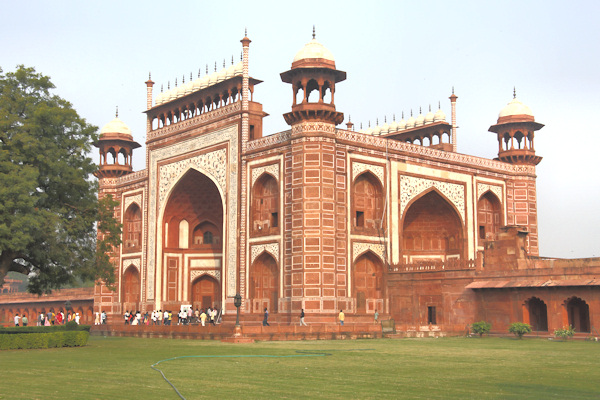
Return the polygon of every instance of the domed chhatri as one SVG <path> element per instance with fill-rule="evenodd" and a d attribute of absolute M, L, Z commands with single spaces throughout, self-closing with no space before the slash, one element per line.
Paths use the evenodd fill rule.
<path fill-rule="evenodd" d="M 346 72 L 337 70 L 333 54 L 315 39 L 315 33 L 313 28 L 313 39 L 304 46 L 295 56 L 290 70 L 280 74 L 283 82 L 292 84 L 293 99 L 291 112 L 284 114 L 284 118 L 290 126 L 305 121 L 318 121 L 339 125 L 343 120 L 343 113 L 336 111 L 334 98 L 336 84 L 346 79 Z M 310 95 L 314 92 L 318 93 L 317 97 Z"/>
<path fill-rule="evenodd" d="M 101 129 L 99 139 L 94 145 L 99 148 L 100 156 L 100 165 L 98 170 L 94 174 L 99 178 L 116 178 L 128 174 L 132 172 L 132 157 L 133 149 L 141 147 L 141 145 L 133 140 L 130 128 L 124 122 L 118 118 L 118 109 L 115 118 L 107 124 Z"/>
<path fill-rule="evenodd" d="M 542 157 L 535 155 L 534 140 L 535 132 L 541 129 L 545 125 L 536 122 L 531 109 L 516 98 L 516 92 L 514 91 L 512 100 L 500 111 L 497 123 L 489 128 L 489 131 L 497 134 L 499 146 L 498 159 L 505 162 L 516 164 L 536 165 L 541 161 Z"/>
<path fill-rule="evenodd" d="M 108 123 L 101 129 L 100 134 L 101 136 L 118 134 L 121 135 L 128 135 L 132 141 L 131 131 L 129 127 L 121 120 L 117 116 L 113 120 Z"/>

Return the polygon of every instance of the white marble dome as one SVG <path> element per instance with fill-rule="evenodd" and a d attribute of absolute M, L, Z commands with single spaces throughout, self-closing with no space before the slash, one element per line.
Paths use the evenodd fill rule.
<path fill-rule="evenodd" d="M 499 114 L 498 118 L 516 115 L 527 115 L 533 117 L 533 114 L 530 108 L 524 104 L 515 97 L 515 98 L 502 109 Z"/>
<path fill-rule="evenodd" d="M 101 129 L 100 134 L 117 133 L 122 134 L 131 135 L 131 131 L 129 127 L 121 120 L 116 116 L 113 120 L 108 123 Z"/>
<path fill-rule="evenodd" d="M 333 55 L 329 50 L 315 39 L 313 39 L 305 45 L 294 57 L 293 62 L 306 59 L 325 59 L 330 61 L 335 62 Z"/>

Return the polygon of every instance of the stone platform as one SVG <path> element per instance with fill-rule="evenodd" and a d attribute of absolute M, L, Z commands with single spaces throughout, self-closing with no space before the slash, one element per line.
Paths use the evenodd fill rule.
<path fill-rule="evenodd" d="M 383 338 L 388 336 L 382 332 L 381 325 L 372 323 L 349 323 L 343 326 L 336 324 L 313 324 L 305 326 L 271 323 L 271 326 L 263 326 L 259 324 L 245 325 L 241 326 L 242 339 L 247 340 L 267 340 L 271 341 L 284 340 L 336 340 L 366 338 Z M 222 340 L 234 343 L 235 323 L 223 323 L 215 326 L 209 325 L 203 327 L 198 324 L 184 325 L 158 326 L 146 325 L 136 326 L 117 324 L 97 325 L 92 327 L 91 334 L 95 336 L 124 336 L 152 338 L 192 339 L 203 340 Z"/>

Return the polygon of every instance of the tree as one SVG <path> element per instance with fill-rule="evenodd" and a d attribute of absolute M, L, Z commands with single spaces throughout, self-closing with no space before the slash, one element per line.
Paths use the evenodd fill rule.
<path fill-rule="evenodd" d="M 475 333 L 479 334 L 480 338 L 483 334 L 487 334 L 490 332 L 491 328 L 491 323 L 485 322 L 486 321 L 482 321 L 474 323 L 471 326 L 471 330 Z"/>
<path fill-rule="evenodd" d="M 79 116 L 69 102 L 50 92 L 54 87 L 49 78 L 21 65 L 15 71 L 4 74 L 0 68 L 0 286 L 8 270 L 30 275 L 29 291 L 36 293 L 48 292 L 70 282 L 77 277 L 83 279 L 101 279 L 110 285 L 114 280 L 114 271 L 106 252 L 120 243 L 120 226 L 114 217 L 113 210 L 117 203 L 110 197 L 97 201 L 97 182 L 90 176 L 97 168 L 88 155 L 92 144 L 97 139 L 96 128 Z M 101 233 L 96 236 L 96 225 Z"/>
<path fill-rule="evenodd" d="M 520 339 L 522 339 L 522 336 L 527 333 L 529 333 L 533 330 L 529 324 L 520 322 L 514 322 L 516 323 L 512 323 L 509 327 L 509 332 L 512 333 Z"/>

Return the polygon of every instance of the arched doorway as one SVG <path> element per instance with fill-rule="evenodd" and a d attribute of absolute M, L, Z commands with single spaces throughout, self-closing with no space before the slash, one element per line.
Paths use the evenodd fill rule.
<path fill-rule="evenodd" d="M 125 272 L 123 276 L 122 290 L 123 308 L 126 311 L 134 311 L 139 310 L 140 304 L 140 276 L 136 266 L 130 265 Z"/>
<path fill-rule="evenodd" d="M 406 211 L 402 225 L 402 254 L 406 263 L 412 263 L 436 261 L 445 262 L 451 259 L 455 260 L 464 258 L 463 228 L 460 216 L 451 204 L 436 191 L 432 190 L 422 196 L 413 202 Z"/>
<path fill-rule="evenodd" d="M 499 199 L 491 191 L 487 191 L 479 200 L 477 205 L 478 211 L 478 236 L 480 240 L 494 240 L 497 233 L 501 225 L 501 208 Z"/>
<path fill-rule="evenodd" d="M 206 309 L 209 307 L 220 307 L 221 296 L 220 283 L 214 278 L 204 274 L 203 276 L 195 280 L 192 285 L 192 305 L 194 309 Z"/>
<path fill-rule="evenodd" d="M 197 268 L 210 269 L 213 274 L 223 277 L 222 268 L 222 260 L 226 258 L 223 252 L 224 225 L 223 220 L 223 204 L 221 194 L 215 183 L 207 176 L 194 169 L 190 169 L 181 178 L 171 191 L 165 209 L 163 217 L 163 266 L 161 275 L 163 307 L 169 309 L 178 309 L 182 301 L 186 304 L 196 301 L 200 304 L 203 300 L 197 300 L 193 292 L 194 287 L 189 285 L 189 276 L 182 276 L 185 270 L 192 271 Z M 218 282 L 219 288 L 211 291 L 221 294 L 221 286 L 223 282 Z M 211 303 L 221 304 L 221 297 L 212 299 Z M 187 262 L 185 269 L 181 262 Z M 208 282 L 200 285 L 207 286 Z"/>
<path fill-rule="evenodd" d="M 536 297 L 532 297 L 525 302 L 524 322 L 530 324 L 533 331 L 548 331 L 547 312 L 547 307 L 545 303 L 540 299 Z"/>
<path fill-rule="evenodd" d="M 590 332 L 589 305 L 585 301 L 580 298 L 576 297 L 572 297 L 566 301 L 566 309 L 568 320 L 568 324 L 574 328 L 576 332 Z"/>
<path fill-rule="evenodd" d="M 249 294 L 252 308 L 251 312 L 258 313 L 262 313 L 265 307 L 271 313 L 276 313 L 278 309 L 278 298 L 279 276 L 279 271 L 277 263 L 271 255 L 265 252 L 255 260 L 250 269 Z"/>
<path fill-rule="evenodd" d="M 383 266 L 380 259 L 370 252 L 367 252 L 359 257 L 354 264 L 352 280 L 353 286 L 353 290 L 356 300 L 356 312 L 360 314 L 369 313 L 373 313 L 376 311 L 383 312 L 384 306 Z"/>
<path fill-rule="evenodd" d="M 357 233 L 377 235 L 385 224 L 385 220 L 382 220 L 384 203 L 383 189 L 378 179 L 371 172 L 365 172 L 357 177 L 352 188 L 352 203 L 351 201 L 353 224 L 353 230 Z"/>

